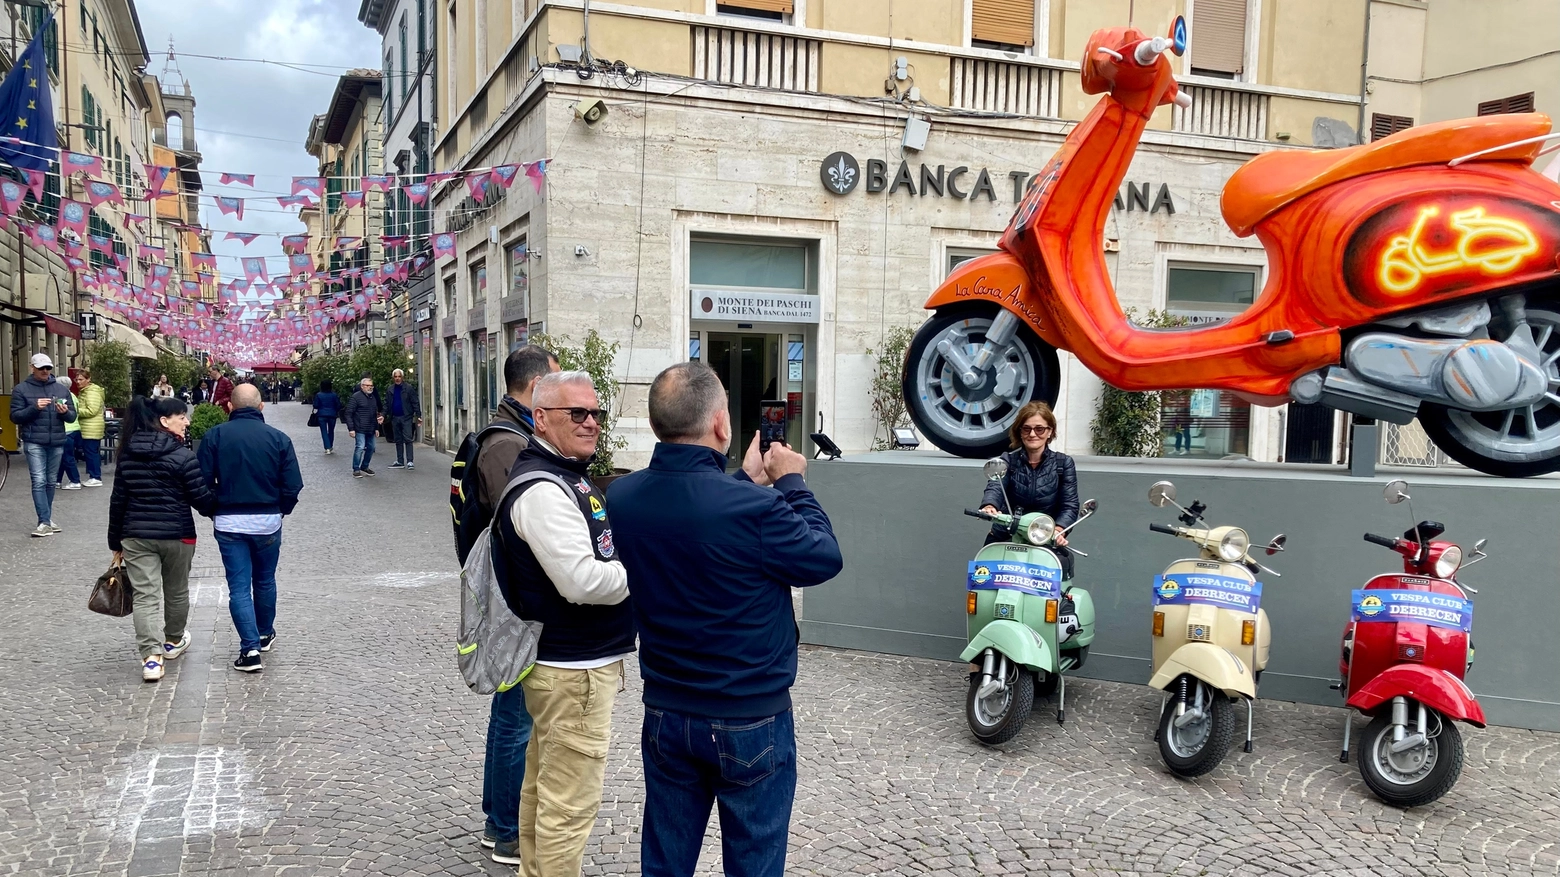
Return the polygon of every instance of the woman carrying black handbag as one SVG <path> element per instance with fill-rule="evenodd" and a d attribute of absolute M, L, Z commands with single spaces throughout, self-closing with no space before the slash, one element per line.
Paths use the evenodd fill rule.
<path fill-rule="evenodd" d="M 216 499 L 184 437 L 189 420 L 185 403 L 174 398 L 134 398 L 121 434 L 118 460 L 109 509 L 108 542 L 116 563 L 123 563 L 125 576 L 134 592 L 133 615 L 143 681 L 154 682 L 162 678 L 166 662 L 182 655 L 191 644 L 186 628 L 189 607 L 188 577 L 197 538 L 191 509 L 209 517 Z"/>

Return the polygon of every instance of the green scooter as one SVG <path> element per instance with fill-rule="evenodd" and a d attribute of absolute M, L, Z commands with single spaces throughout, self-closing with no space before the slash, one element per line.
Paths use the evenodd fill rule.
<path fill-rule="evenodd" d="M 1009 541 L 986 544 L 969 565 L 967 584 L 968 644 L 960 658 L 972 664 L 966 707 L 967 719 L 975 738 L 990 746 L 1014 739 L 1030 713 L 1035 696 L 1057 694 L 1057 721 L 1065 721 L 1065 673 L 1084 666 L 1095 631 L 1095 611 L 1089 592 L 1062 580 L 1063 566 L 1051 547 L 1058 532 L 1052 517 L 1037 512 L 1018 516 L 967 509 L 964 514 L 992 522 L 1009 533 Z M 1007 463 L 996 457 L 983 466 L 987 480 L 1001 482 L 1007 471 Z M 1064 534 L 1095 513 L 1099 503 L 1092 498 L 1081 505 L 1082 514 L 1074 524 L 1060 532 Z M 1074 555 L 1088 557 L 1085 553 L 1069 547 Z"/>

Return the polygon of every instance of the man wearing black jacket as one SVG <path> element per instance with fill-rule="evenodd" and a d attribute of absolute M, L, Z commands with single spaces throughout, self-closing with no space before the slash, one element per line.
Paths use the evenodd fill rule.
<path fill-rule="evenodd" d="M 358 390 L 351 395 L 343 413 L 343 420 L 355 442 L 353 457 L 353 476 L 360 477 L 376 475 L 369 466 L 374 453 L 376 433 L 379 427 L 384 421 L 381 402 L 375 391 L 373 379 L 366 375 L 360 381 Z"/>
<path fill-rule="evenodd" d="M 762 455 L 756 434 L 735 478 L 723 472 L 732 435 L 726 392 L 710 367 L 692 361 L 669 367 L 656 378 L 649 393 L 649 418 L 658 440 L 649 468 L 616 480 L 609 495 L 618 551 L 626 568 L 639 639 L 645 710 L 642 745 L 646 790 L 641 856 L 642 873 L 648 877 L 692 877 L 713 803 L 719 800 L 726 872 L 757 877 L 782 877 L 797 771 L 790 689 L 797 673 L 797 638 L 791 589 L 828 582 L 844 565 L 829 520 L 803 479 L 807 458 L 778 442 Z"/>
<path fill-rule="evenodd" d="M 214 531 L 224 565 L 230 596 L 230 613 L 240 639 L 240 654 L 233 667 L 242 672 L 259 672 L 262 668 L 261 653 L 272 649 L 277 595 L 275 574 L 280 554 L 282 518 L 294 510 L 303 485 L 294 447 L 288 436 L 264 423 L 259 389 L 246 383 L 233 389 L 231 419 L 203 435 L 197 459 L 215 492 Z"/>

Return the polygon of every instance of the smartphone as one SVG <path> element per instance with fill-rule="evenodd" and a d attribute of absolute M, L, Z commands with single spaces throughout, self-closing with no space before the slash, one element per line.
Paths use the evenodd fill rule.
<path fill-rule="evenodd" d="M 772 443 L 786 444 L 788 405 L 784 400 L 765 400 L 760 402 L 760 444 L 762 452 L 767 452 Z"/>

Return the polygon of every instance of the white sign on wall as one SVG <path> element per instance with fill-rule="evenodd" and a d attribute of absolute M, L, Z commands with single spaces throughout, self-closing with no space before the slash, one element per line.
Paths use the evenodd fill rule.
<path fill-rule="evenodd" d="M 726 289 L 696 287 L 691 289 L 691 319 L 745 322 L 809 323 L 815 324 L 820 322 L 819 296 L 801 293 L 742 291 Z"/>

